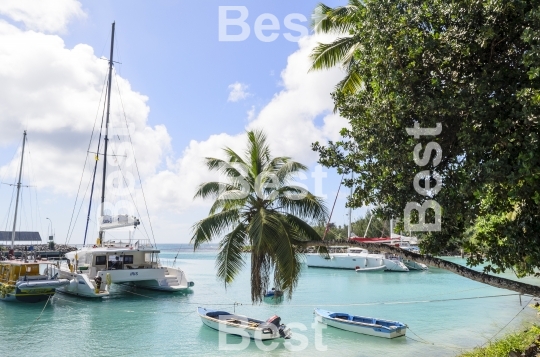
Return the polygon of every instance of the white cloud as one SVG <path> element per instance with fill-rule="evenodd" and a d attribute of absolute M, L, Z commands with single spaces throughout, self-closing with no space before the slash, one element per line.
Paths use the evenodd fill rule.
<path fill-rule="evenodd" d="M 248 112 L 247 113 L 247 117 L 248 121 L 250 121 L 254 119 L 255 118 L 255 114 L 256 110 L 255 111 L 255 106 L 252 106 Z"/>
<path fill-rule="evenodd" d="M 0 82 L 0 107 L 2 111 L 0 118 L 0 146 L 13 145 L 19 142 L 23 130 L 28 128 L 30 156 L 33 166 L 33 185 L 55 192 L 54 199 L 67 195 L 73 196 L 77 191 L 84 160 L 87 156 L 88 136 L 97 117 L 99 126 L 102 112 L 98 110 L 107 69 L 107 62 L 97 58 L 89 45 L 80 44 L 68 50 L 60 37 L 31 31 L 25 31 L 0 20 Z M 139 168 L 143 177 L 146 199 L 157 231 L 169 233 L 170 238 L 161 236 L 157 241 L 172 240 L 186 241 L 189 237 L 187 227 L 201 217 L 197 214 L 210 203 L 192 199 L 197 187 L 203 182 L 218 179 L 215 173 L 210 173 L 204 164 L 204 157 L 223 157 L 222 150 L 226 145 L 242 153 L 245 142 L 245 132 L 216 134 L 203 141 L 191 141 L 177 160 L 166 159 L 171 149 L 171 139 L 165 126 L 150 127 L 147 123 L 149 112 L 147 97 L 133 90 L 127 80 L 116 76 L 113 86 L 111 109 L 111 127 L 123 126 L 124 110 L 132 129 L 132 138 Z M 347 125 L 345 120 L 332 113 L 333 104 L 329 94 L 343 75 L 339 69 L 309 73 L 309 54 L 318 41 L 328 41 L 318 36 L 308 36 L 299 41 L 299 49 L 288 58 L 287 66 L 281 73 L 282 89 L 257 113 L 254 106 L 248 112 L 247 130 L 256 128 L 265 130 L 274 155 L 287 155 L 308 165 L 315 164 L 316 154 L 311 151 L 311 142 L 333 140 L 339 138 L 339 129 Z M 238 82 L 231 85 L 229 100 L 235 101 L 249 97 L 247 85 Z M 13 178 L 19 161 L 15 159 L 0 168 L 0 178 Z M 141 193 L 135 193 L 138 206 L 144 216 Z M 112 153 L 121 154 L 113 136 L 111 146 Z M 119 101 L 117 86 L 121 89 L 123 107 Z M 88 168 L 93 167 L 94 162 L 90 154 Z M 83 191 L 90 177 L 85 176 Z M 126 168 L 135 174 L 134 165 Z M 89 151 L 96 151 L 94 144 Z M 159 169 L 165 161 L 165 169 Z"/>
<path fill-rule="evenodd" d="M 262 129 L 267 133 L 272 152 L 276 156 L 288 156 L 307 165 L 314 165 L 318 157 L 311 149 L 311 144 L 316 141 L 324 142 L 338 139 L 340 129 L 348 125 L 347 121 L 332 112 L 334 105 L 330 95 L 336 84 L 344 77 L 340 69 L 308 73 L 310 66 L 309 55 L 318 42 L 330 42 L 331 38 L 315 35 L 302 38 L 299 43 L 300 48 L 288 58 L 287 66 L 281 73 L 283 88 L 256 116 L 254 106 L 248 113 L 249 122 L 245 130 Z M 162 209 L 176 210 L 181 211 L 186 209 L 209 204 L 198 201 L 193 202 L 193 196 L 198 185 L 217 178 L 215 174 L 209 173 L 203 162 L 205 156 L 225 158 L 221 149 L 228 146 L 243 153 L 245 142 L 245 133 L 229 134 L 223 133 L 218 135 L 214 135 L 203 141 L 192 141 L 180 158 L 165 171 L 159 173 L 151 179 L 154 192 L 151 196 L 162 195 L 154 204 L 160 204 Z M 319 125 L 317 119 L 322 119 Z"/>
<path fill-rule="evenodd" d="M 250 96 L 253 95 L 247 91 L 249 85 L 238 82 L 236 82 L 228 86 L 228 88 L 230 91 L 228 98 L 228 101 L 232 102 L 236 102 L 245 99 Z"/>
<path fill-rule="evenodd" d="M 85 14 L 81 7 L 80 1 L 75 0 L 2 0 L 0 3 L 0 14 L 4 15 L 18 22 L 23 22 L 28 29 L 53 33 L 60 32 L 64 32 L 69 21 L 75 18 L 83 18 Z"/>
<path fill-rule="evenodd" d="M 93 125 L 96 120 L 99 127 L 101 115 L 97 105 L 103 102 L 103 89 L 107 68 L 107 62 L 97 58 L 90 46 L 81 44 L 70 50 L 66 48 L 61 38 L 55 35 L 48 35 L 31 31 L 23 31 L 0 20 L 0 41 L 2 45 L 0 52 L 0 105 L 2 112 L 0 119 L 0 145 L 9 145 L 19 141 L 23 130 L 27 128 L 35 180 L 32 184 L 40 188 L 49 188 L 58 193 L 75 194 L 77 189 Z M 142 176 L 154 175 L 165 155 L 170 149 L 170 138 L 164 126 L 150 127 L 146 125 L 149 109 L 146 103 L 147 97 L 132 90 L 129 82 L 116 75 L 113 82 L 111 109 L 111 127 L 125 127 L 124 112 L 133 129 L 132 138 Z M 17 159 L 0 169 L 0 178 L 14 176 Z M 115 138 L 111 136 L 111 150 L 117 150 Z M 122 104 L 118 97 L 118 87 L 122 96 Z M 89 151 L 96 151 L 93 144 Z"/>

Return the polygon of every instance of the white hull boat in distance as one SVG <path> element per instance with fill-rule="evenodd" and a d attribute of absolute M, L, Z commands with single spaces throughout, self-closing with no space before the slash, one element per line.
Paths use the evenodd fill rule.
<path fill-rule="evenodd" d="M 187 280 L 186 275 L 181 269 L 161 266 L 158 261 L 158 255 L 160 251 L 154 248 L 148 243 L 143 243 L 139 240 L 135 245 L 124 242 L 106 242 L 103 247 L 88 247 L 66 254 L 67 261 L 60 266 L 59 273 L 60 277 L 71 279 L 71 283 L 59 291 L 64 293 L 93 298 L 97 298 L 109 295 L 110 284 L 127 284 L 148 289 L 173 292 L 186 291 L 195 284 Z"/>
<path fill-rule="evenodd" d="M 202 321 L 206 326 L 224 333 L 246 337 L 258 340 L 269 340 L 281 338 L 288 339 L 291 337 L 291 332 L 285 325 L 280 323 L 281 319 L 275 315 L 270 318 L 266 321 L 259 320 L 240 315 L 233 314 L 225 311 L 214 310 L 198 307 L 197 311 Z"/>
<path fill-rule="evenodd" d="M 381 266 L 379 267 L 368 267 L 366 268 L 356 267 L 355 271 L 358 272 L 367 273 L 380 272 L 385 271 L 386 267 L 387 266 Z"/>
<path fill-rule="evenodd" d="M 393 271 L 406 272 L 410 270 L 399 260 L 387 254 L 371 254 L 366 249 L 349 247 L 329 247 L 329 252 L 328 256 L 322 255 L 318 253 L 306 253 L 305 256 L 308 267 L 343 269 L 349 269 L 354 270 L 358 267 L 363 269 L 368 268 L 375 268 L 383 266 L 385 271 Z"/>
<path fill-rule="evenodd" d="M 407 327 L 405 324 L 395 321 L 386 320 L 360 316 L 356 316 L 345 313 L 335 312 L 319 309 L 317 307 L 314 311 L 316 321 L 333 327 L 352 332 L 373 336 L 387 338 L 394 338 L 402 336 L 405 336 Z"/>

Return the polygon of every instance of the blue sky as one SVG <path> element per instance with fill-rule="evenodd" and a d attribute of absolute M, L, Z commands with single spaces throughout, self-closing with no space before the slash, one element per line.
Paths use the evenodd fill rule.
<path fill-rule="evenodd" d="M 111 22 L 116 21 L 115 55 L 117 78 L 128 121 L 134 125 L 135 150 L 141 170 L 153 228 L 158 242 L 189 242 L 190 227 L 208 211 L 208 202 L 195 202 L 191 199 L 197 184 L 212 178 L 202 167 L 202 157 L 219 155 L 219 149 L 227 145 L 240 150 L 244 139 L 242 135 L 246 129 L 260 128 L 266 130 L 275 155 L 289 155 L 315 169 L 316 156 L 310 149 L 311 141 L 337 140 L 339 129 L 347 123 L 332 112 L 330 93 L 343 74 L 339 69 L 308 74 L 310 51 L 317 42 L 332 39 L 313 36 L 311 29 L 298 43 L 285 39 L 283 33 L 300 34 L 284 27 L 285 18 L 291 14 L 302 14 L 309 20 L 302 24 L 309 28 L 310 16 L 318 1 L 289 2 L 285 1 L 105 1 L 45 0 L 36 8 L 35 2 L 25 1 L 0 3 L 0 39 L 6 45 L 0 59 L 0 78 L 5 84 L 0 105 L 5 115 L 0 121 L 4 129 L 0 134 L 0 179 L 13 183 L 17 164 L 16 152 L 23 129 L 28 129 L 31 155 L 25 180 L 32 181 L 37 199 L 37 211 L 24 221 L 28 229 L 39 227 L 44 237 L 51 217 L 59 242 L 64 242 L 69 227 L 90 134 L 99 106 L 99 98 L 107 62 L 98 58 L 109 56 Z M 242 6 L 250 13 L 245 22 L 251 27 L 251 34 L 246 40 L 238 42 L 219 41 L 219 6 Z M 256 18 L 263 14 L 273 14 L 280 24 L 279 36 L 274 42 L 263 42 L 254 34 Z M 326 195 L 331 209 L 340 180 L 333 171 L 325 169 L 329 177 L 323 180 L 322 193 Z M 342 189 L 332 221 L 342 224 L 346 219 L 345 198 L 346 190 Z M 81 243 L 85 212 L 82 208 L 70 242 Z M 0 193 L 3 202 L 9 202 L 13 190 L 3 184 Z M 9 221 L 5 203 L 0 209 L 0 223 Z M 314 191 L 314 180 L 308 171 L 304 184 Z M 113 104 L 120 120 L 119 98 L 113 90 Z M 87 172 L 82 181 L 83 193 L 89 178 Z M 341 1 L 326 1 L 329 6 L 341 5 Z M 230 34 L 238 34 L 240 28 L 228 28 Z M 357 209 L 353 218 L 363 212 Z M 27 193 L 25 208 L 31 193 Z M 139 193 L 138 204 L 143 202 Z"/>

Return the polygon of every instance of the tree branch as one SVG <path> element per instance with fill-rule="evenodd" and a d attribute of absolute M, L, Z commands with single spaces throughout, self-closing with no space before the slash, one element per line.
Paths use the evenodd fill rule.
<path fill-rule="evenodd" d="M 540 297 L 540 286 L 533 285 L 484 273 L 468 268 L 464 266 L 431 256 L 419 254 L 384 244 L 352 242 L 338 242 L 308 241 L 299 245 L 306 247 L 311 246 L 324 246 L 326 247 L 338 245 L 343 246 L 360 247 L 372 251 L 377 250 L 377 251 L 393 253 L 415 261 L 421 263 L 450 271 L 466 278 L 495 287 L 515 291 L 521 294 L 531 295 L 536 297 Z"/>

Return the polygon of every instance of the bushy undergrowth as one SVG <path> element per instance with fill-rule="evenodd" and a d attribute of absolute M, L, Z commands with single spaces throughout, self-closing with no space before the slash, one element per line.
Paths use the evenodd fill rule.
<path fill-rule="evenodd" d="M 533 325 L 525 331 L 515 332 L 508 335 L 499 340 L 493 342 L 486 346 L 487 347 L 478 348 L 460 355 L 459 357 L 507 357 L 511 351 L 522 351 L 528 347 L 532 343 L 536 341 L 540 334 L 540 326 L 536 325 Z"/>

